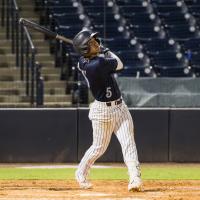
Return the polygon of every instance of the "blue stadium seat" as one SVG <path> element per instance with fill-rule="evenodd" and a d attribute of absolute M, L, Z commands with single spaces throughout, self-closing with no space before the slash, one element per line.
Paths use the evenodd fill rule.
<path fill-rule="evenodd" d="M 143 47 L 142 45 L 137 42 L 137 41 L 133 44 L 130 39 L 122 37 L 112 37 L 114 38 L 102 39 L 101 38 L 102 43 L 112 51 L 123 51 L 127 50 L 137 52 L 141 52 Z"/>
<path fill-rule="evenodd" d="M 104 24 L 108 26 L 110 25 L 115 26 L 117 27 L 119 23 L 115 18 L 113 13 L 89 13 L 88 15 L 91 21 L 92 25 L 104 25 Z"/>
<path fill-rule="evenodd" d="M 112 7 L 108 7 L 98 6 L 84 6 L 84 11 L 86 14 L 95 13 L 111 13 L 112 11 Z"/>
<path fill-rule="evenodd" d="M 173 25 L 175 26 L 171 26 L 169 30 L 169 36 L 176 40 L 181 42 L 182 41 L 187 41 L 189 39 L 196 38 L 200 36 L 199 34 L 199 30 L 196 30 L 196 27 L 191 27 L 188 25 Z"/>
<path fill-rule="evenodd" d="M 187 25 L 187 24 L 191 26 L 195 25 L 196 23 L 196 21 L 194 17 L 193 17 L 188 13 L 182 14 L 184 13 L 180 13 L 176 11 L 177 12 L 169 13 L 166 14 L 165 12 L 165 15 L 161 15 L 161 17 L 163 20 L 165 24 L 165 27 L 167 27 L 179 25 Z"/>
<path fill-rule="evenodd" d="M 119 10 L 122 15 L 126 17 L 130 17 L 134 14 L 135 15 L 137 13 L 150 13 L 150 9 L 147 9 L 147 7 L 139 6 L 119 6 Z"/>
<path fill-rule="evenodd" d="M 145 42 L 146 41 L 151 40 L 153 38 L 165 38 L 166 35 L 164 31 L 161 27 L 147 26 L 137 26 L 135 27 L 130 27 L 130 30 L 134 32 L 131 33 L 140 40 Z"/>
<path fill-rule="evenodd" d="M 92 29 L 94 31 L 99 32 L 100 37 L 105 38 L 121 37 L 123 36 L 123 32 L 121 32 L 119 31 L 119 27 L 115 26 L 117 25 L 111 26 L 113 25 L 108 26 L 102 25 L 94 25 Z"/>
<path fill-rule="evenodd" d="M 161 52 L 166 51 L 170 51 L 179 52 L 181 48 L 181 46 L 175 41 L 171 39 L 166 38 L 160 39 L 162 38 L 152 38 L 151 40 L 145 43 L 146 53 L 147 51 L 148 55 L 152 55 L 150 56 L 154 55 L 155 56 Z"/>
<path fill-rule="evenodd" d="M 141 6 L 143 1 L 144 0 L 133 0 L 135 1 L 131 0 L 115 0 L 116 4 L 120 6 L 136 6 L 134 7 L 139 6 Z"/>
<path fill-rule="evenodd" d="M 187 11 L 187 7 L 184 2 L 185 1 L 169 0 L 151 0 L 152 4 L 155 9 L 157 13 L 162 14 L 173 12 L 180 12 L 185 13 Z"/>
<path fill-rule="evenodd" d="M 147 76 L 149 77 L 154 75 L 154 72 L 151 66 L 150 60 L 148 57 L 148 56 L 141 52 L 139 53 L 135 52 L 130 50 L 131 51 L 121 51 L 117 52 L 117 54 L 122 61 L 124 65 L 124 69 L 123 70 L 119 75 L 120 76 L 133 76 L 131 77 L 138 76 L 139 73 L 139 76 Z"/>
<path fill-rule="evenodd" d="M 183 43 L 183 47 L 185 50 L 186 51 L 192 51 L 190 52 L 195 53 L 200 52 L 200 38 L 192 38 L 190 39 L 189 39 Z"/>
<path fill-rule="evenodd" d="M 179 53 L 178 54 L 174 52 L 167 52 L 163 51 L 165 52 L 160 52 L 153 57 L 154 67 L 159 75 L 159 76 L 172 77 L 184 77 L 193 76 L 193 73 L 189 65 L 189 62 L 187 58 L 183 54 Z"/>
<path fill-rule="evenodd" d="M 107 6 L 106 1 L 102 0 L 104 1 L 89 0 L 82 0 L 79 2 L 81 2 L 83 6 L 98 6 L 96 7 L 100 6 L 104 6 L 105 5 L 106 7 L 106 4 Z"/>
<path fill-rule="evenodd" d="M 143 26 L 148 25 L 153 25 L 153 26 L 157 25 L 161 25 L 161 22 L 159 18 L 157 18 L 155 14 L 143 13 L 138 13 L 129 18 L 127 18 L 129 24 L 134 26 L 141 25 Z"/>
<path fill-rule="evenodd" d="M 53 14 L 53 18 L 55 23 L 55 26 L 59 26 L 61 25 L 66 26 L 70 26 L 76 24 L 76 26 L 78 25 L 82 26 L 80 25 L 83 25 L 83 19 L 82 21 L 79 17 L 79 15 L 75 14 Z"/>
<path fill-rule="evenodd" d="M 191 65 L 197 77 L 200 77 L 200 51 L 198 52 L 196 52 L 191 55 Z"/>

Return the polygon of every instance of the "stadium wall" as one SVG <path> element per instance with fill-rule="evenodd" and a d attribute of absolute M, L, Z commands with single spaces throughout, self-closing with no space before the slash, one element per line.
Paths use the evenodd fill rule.
<path fill-rule="evenodd" d="M 47 162 L 79 162 L 87 148 L 89 147 L 92 141 L 92 129 L 91 124 L 88 118 L 88 108 L 70 109 L 0 109 L 0 125 L 1 129 L 0 138 L 0 163 Z M 140 162 L 199 162 L 200 158 L 199 154 L 200 150 L 200 127 L 199 123 L 200 115 L 200 109 L 173 109 L 167 108 L 163 109 L 155 108 L 130 108 L 131 114 L 134 120 L 135 136 Z M 98 161 L 103 162 L 122 162 L 123 159 L 119 143 L 114 135 L 113 136 L 107 151 Z"/>

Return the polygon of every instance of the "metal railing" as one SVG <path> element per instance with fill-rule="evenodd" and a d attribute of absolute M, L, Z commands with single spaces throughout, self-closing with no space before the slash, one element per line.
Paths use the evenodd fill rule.
<path fill-rule="evenodd" d="M 19 10 L 16 0 L 2 0 L 1 15 L 1 24 L 3 27 L 6 26 L 6 37 L 7 39 L 11 39 L 12 45 L 12 52 L 13 54 L 16 53 L 16 65 L 18 68 L 19 64 L 19 22 L 18 24 L 19 18 Z"/>
<path fill-rule="evenodd" d="M 20 17 L 19 12 L 19 8 L 17 4 L 16 0 L 2 0 L 1 14 L 1 18 L 2 22 L 1 25 L 6 28 L 6 39 L 11 40 L 12 46 L 12 53 L 16 55 L 16 66 L 20 68 L 20 73 L 21 81 L 25 81 L 25 89 L 26 95 L 30 101 L 31 106 L 42 106 L 43 104 L 44 88 L 43 79 L 40 72 L 41 68 L 40 64 L 36 60 L 36 50 L 31 38 L 30 34 L 25 26 L 19 24 L 19 19 Z"/>
<path fill-rule="evenodd" d="M 22 82 L 24 80 L 26 84 L 26 96 L 30 98 L 30 102 L 32 106 L 34 106 L 36 102 L 36 106 L 42 106 L 43 104 L 44 89 L 43 80 L 40 70 L 41 68 L 40 64 L 36 61 L 36 49 L 33 43 L 30 35 L 27 29 L 24 25 L 21 24 L 20 33 L 21 33 L 20 42 L 21 51 L 20 52 L 20 66 L 21 78 Z"/>

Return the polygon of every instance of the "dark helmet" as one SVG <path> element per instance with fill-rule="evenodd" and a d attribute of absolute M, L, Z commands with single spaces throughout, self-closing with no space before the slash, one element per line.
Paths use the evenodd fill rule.
<path fill-rule="evenodd" d="M 73 40 L 73 46 L 76 52 L 80 53 L 78 54 L 84 55 L 88 53 L 89 49 L 88 45 L 88 41 L 92 38 L 97 36 L 98 32 L 94 32 L 94 33 L 89 30 L 83 30 L 81 31 L 77 34 L 75 36 Z M 98 41 L 99 44 L 101 42 L 97 39 L 95 39 Z"/>

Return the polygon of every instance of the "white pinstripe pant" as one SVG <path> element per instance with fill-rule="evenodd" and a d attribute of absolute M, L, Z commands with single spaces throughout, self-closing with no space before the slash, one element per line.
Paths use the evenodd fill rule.
<path fill-rule="evenodd" d="M 87 177 L 89 170 L 94 162 L 105 152 L 108 146 L 111 139 L 112 133 L 114 132 L 118 139 L 121 145 L 124 161 L 127 167 L 129 172 L 130 180 L 136 176 L 140 176 L 139 162 L 138 161 L 137 151 L 134 138 L 134 130 L 132 118 L 128 109 L 124 101 L 118 105 L 114 105 L 113 101 L 111 106 L 107 106 L 105 102 L 94 101 L 91 106 L 89 114 L 89 118 L 92 122 L 93 132 L 93 142 L 89 149 L 87 150 L 80 163 L 78 167 L 78 173 L 85 177 Z"/>

